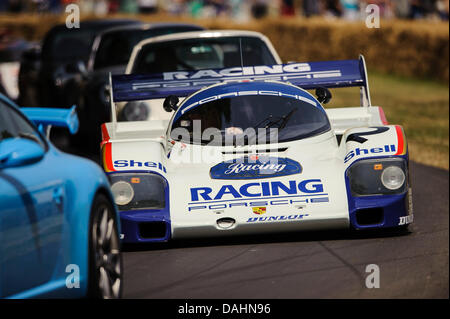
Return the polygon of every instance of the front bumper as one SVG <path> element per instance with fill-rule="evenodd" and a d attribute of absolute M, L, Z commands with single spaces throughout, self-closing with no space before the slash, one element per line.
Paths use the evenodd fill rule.
<path fill-rule="evenodd" d="M 121 237 L 123 243 L 140 243 L 163 242 L 167 242 L 171 237 L 171 224 L 170 219 L 165 216 L 158 211 L 152 210 L 142 210 L 138 211 L 124 211 L 120 212 L 121 228 L 122 232 Z"/>

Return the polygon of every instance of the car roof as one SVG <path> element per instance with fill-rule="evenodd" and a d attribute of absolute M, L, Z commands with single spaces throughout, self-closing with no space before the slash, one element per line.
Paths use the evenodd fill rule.
<path fill-rule="evenodd" d="M 164 35 L 143 40 L 136 45 L 136 47 L 141 47 L 150 43 L 170 41 L 180 40 L 184 39 L 203 38 L 214 38 L 225 37 L 244 36 L 257 37 L 263 39 L 267 39 L 262 33 L 254 31 L 240 30 L 204 30 L 202 31 L 195 31 Z"/>
<path fill-rule="evenodd" d="M 210 38 L 231 37 L 255 37 L 261 39 L 267 45 L 269 50 L 274 57 L 277 63 L 282 63 L 280 58 L 269 39 L 264 35 L 260 32 L 243 30 L 230 30 L 226 29 L 224 30 L 210 30 L 196 31 L 177 33 L 166 35 L 158 36 L 143 40 L 135 45 L 128 64 L 126 70 L 127 74 L 131 72 L 132 66 L 131 62 L 134 61 L 138 53 L 142 48 L 144 46 L 155 43 L 161 42 L 182 40 L 185 39 Z"/>
<path fill-rule="evenodd" d="M 86 28 L 96 30 L 101 30 L 103 29 L 121 25 L 139 25 L 144 23 L 140 21 L 133 19 L 99 19 L 97 20 L 84 20 L 80 22 L 80 28 Z M 61 29 L 69 31 L 73 29 L 68 29 L 65 23 L 57 25 L 50 29 L 50 31 L 57 30 Z"/>
<path fill-rule="evenodd" d="M 204 30 L 204 28 L 195 24 L 179 23 L 162 22 L 160 23 L 154 23 L 136 24 L 115 26 L 104 30 L 97 34 L 94 40 L 88 62 L 88 69 L 92 70 L 94 66 L 94 62 L 95 56 L 102 39 L 106 35 L 111 34 L 115 32 L 130 31 L 143 31 L 153 29 L 158 29 L 171 27 L 176 28 L 188 27 L 193 29 Z"/>
<path fill-rule="evenodd" d="M 204 28 L 198 25 L 193 24 L 181 23 L 174 23 L 164 22 L 162 23 L 149 23 L 137 24 L 133 24 L 114 26 L 104 30 L 99 33 L 98 36 L 102 36 L 105 34 L 114 32 L 119 31 L 146 30 L 151 29 L 155 29 L 167 27 L 188 27 L 195 28 L 199 30 L 204 30 Z"/>

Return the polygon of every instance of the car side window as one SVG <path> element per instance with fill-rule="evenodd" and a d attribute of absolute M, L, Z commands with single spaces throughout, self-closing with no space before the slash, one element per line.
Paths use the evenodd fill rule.
<path fill-rule="evenodd" d="M 9 138 L 13 138 L 17 137 L 30 139 L 39 144 L 42 148 L 47 149 L 47 145 L 38 132 L 19 112 L 15 110 L 10 107 L 4 102 L 0 99 L 0 142 L 5 139 Z"/>

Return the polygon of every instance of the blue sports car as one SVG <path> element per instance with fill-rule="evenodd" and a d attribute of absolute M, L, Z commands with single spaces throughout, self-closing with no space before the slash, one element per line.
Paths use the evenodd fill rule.
<path fill-rule="evenodd" d="M 6 298 L 77 297 L 120 298 L 122 287 L 122 267 L 119 236 L 120 230 L 118 215 L 109 186 L 108 180 L 100 167 L 91 161 L 63 153 L 54 147 L 44 135 L 53 126 L 67 127 L 73 135 L 78 129 L 78 120 L 74 109 L 19 108 L 11 101 L 0 94 L 0 297 Z"/>

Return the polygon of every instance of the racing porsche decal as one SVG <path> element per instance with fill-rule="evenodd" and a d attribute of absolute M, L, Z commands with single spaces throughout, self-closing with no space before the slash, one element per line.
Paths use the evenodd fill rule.
<path fill-rule="evenodd" d="M 252 155 L 247 157 L 236 159 L 231 162 L 223 162 L 213 166 L 210 170 L 210 175 L 212 179 L 258 179 L 263 178 L 283 176 L 302 173 L 302 166 L 296 161 L 286 158 L 277 158 L 265 156 Z"/>
<path fill-rule="evenodd" d="M 239 187 L 231 185 L 223 185 L 217 192 L 209 187 L 201 187 L 191 188 L 191 202 L 188 203 L 188 211 L 194 211 L 207 209 L 211 210 L 238 207 L 248 207 L 257 208 L 271 206 L 290 205 L 310 203 L 320 204 L 329 202 L 328 194 L 324 192 L 324 187 L 320 179 L 312 179 L 300 181 L 291 180 L 286 183 L 280 181 L 264 182 L 255 182 L 244 184 Z"/>
<path fill-rule="evenodd" d="M 102 147 L 102 151 L 103 165 L 105 172 L 111 172 L 115 171 L 112 161 L 112 144 L 110 143 L 105 143 Z"/>
<path fill-rule="evenodd" d="M 314 194 L 321 193 L 325 190 L 320 179 L 309 179 L 301 181 L 291 180 L 286 183 L 280 181 L 262 182 L 255 182 L 244 184 L 239 187 L 231 185 L 222 185 L 220 189 L 216 191 L 209 187 L 196 187 L 190 189 L 192 202 L 197 202 L 202 200 L 209 201 L 227 199 L 245 198 L 246 197 L 251 198 L 265 196 L 294 195 L 301 193 L 306 194 Z"/>
<path fill-rule="evenodd" d="M 405 142 L 406 140 L 403 128 L 401 126 L 397 125 L 395 126 L 398 140 L 398 149 L 395 155 L 405 155 L 407 151 L 407 145 Z"/>
<path fill-rule="evenodd" d="M 266 207 L 252 207 L 253 214 L 254 213 L 258 215 L 261 215 L 265 213 L 266 213 Z"/>

